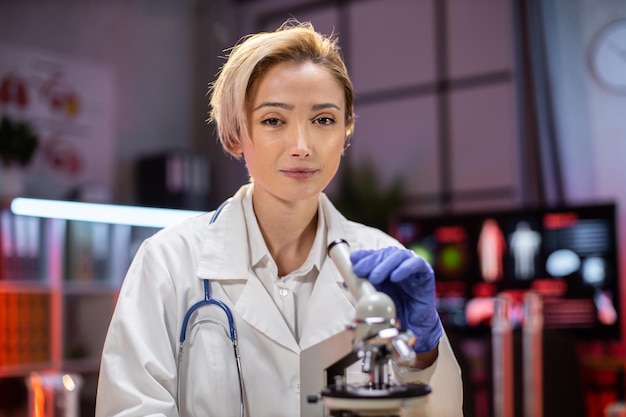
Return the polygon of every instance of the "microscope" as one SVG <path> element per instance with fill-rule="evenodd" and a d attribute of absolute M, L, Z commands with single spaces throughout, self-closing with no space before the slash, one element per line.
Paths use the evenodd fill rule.
<path fill-rule="evenodd" d="M 419 383 L 401 383 L 392 381 L 389 366 L 392 360 L 400 366 L 412 363 L 416 355 L 412 347 L 416 338 L 410 331 L 404 332 L 399 328 L 396 318 L 396 310 L 393 300 L 384 293 L 377 291 L 367 279 L 357 277 L 353 272 L 348 243 L 344 240 L 336 240 L 327 247 L 329 255 L 339 271 L 351 293 L 357 301 L 355 318 L 352 323 L 347 324 L 345 332 L 336 336 L 329 344 L 339 346 L 350 340 L 351 349 L 325 369 L 325 387 L 318 393 L 307 396 L 307 403 L 312 404 L 322 402 L 325 410 L 335 417 L 383 416 L 392 417 L 413 415 L 420 416 L 419 411 L 423 406 L 431 389 L 428 385 Z M 352 383 L 347 380 L 345 371 L 351 365 L 360 361 L 361 372 L 368 376 L 365 383 Z M 340 353 L 342 349 L 335 349 L 327 346 L 324 350 L 328 352 Z M 323 362 L 329 359 L 328 355 L 324 358 L 315 358 Z"/>

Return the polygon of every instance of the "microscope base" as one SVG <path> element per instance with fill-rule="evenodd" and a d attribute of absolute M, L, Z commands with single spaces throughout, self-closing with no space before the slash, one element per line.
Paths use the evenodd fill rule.
<path fill-rule="evenodd" d="M 422 407 L 426 400 L 427 396 L 431 391 L 429 385 L 413 383 L 394 386 L 384 389 L 372 389 L 366 386 L 344 386 L 339 389 L 331 385 L 322 391 L 323 402 L 327 410 L 330 410 L 330 415 L 334 417 L 397 417 L 404 415 L 400 410 L 405 409 L 413 409 Z"/>

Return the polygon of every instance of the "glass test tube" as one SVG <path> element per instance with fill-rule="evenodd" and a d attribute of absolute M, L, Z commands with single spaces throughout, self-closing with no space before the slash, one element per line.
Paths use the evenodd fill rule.
<path fill-rule="evenodd" d="M 514 412 L 513 406 L 514 402 L 513 395 L 513 346 L 511 316 L 511 300 L 509 296 L 505 295 L 498 295 L 495 300 L 494 311 L 492 322 L 492 354 L 493 376 L 493 395 L 494 417 L 514 417 Z"/>
<path fill-rule="evenodd" d="M 524 295 L 524 316 L 522 334 L 523 339 L 522 343 L 523 355 L 523 368 L 524 417 L 543 417 L 543 342 L 543 306 L 541 296 L 535 292 L 530 292 Z"/>

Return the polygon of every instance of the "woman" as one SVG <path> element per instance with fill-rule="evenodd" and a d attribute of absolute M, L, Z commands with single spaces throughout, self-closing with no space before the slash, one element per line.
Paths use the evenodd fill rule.
<path fill-rule="evenodd" d="M 355 318 L 354 300 L 325 250 L 329 242 L 343 238 L 350 243 L 355 273 L 367 278 L 396 301 L 400 321 L 417 335 L 415 362 L 408 368 L 397 369 L 399 381 L 422 381 L 433 387 L 427 404 L 432 416 L 462 416 L 461 374 L 435 310 L 434 275 L 427 263 L 383 232 L 345 219 L 322 193 L 337 171 L 354 126 L 352 86 L 335 39 L 319 35 L 310 24 L 289 22 L 275 32 L 251 35 L 234 47 L 211 90 L 211 116 L 225 150 L 246 163 L 252 182 L 243 186 L 219 211 L 193 218 L 159 232 L 142 244 L 126 276 L 104 346 L 98 392 L 96 416 L 237 416 L 244 404 L 247 416 L 301 416 L 300 352 L 342 331 Z M 236 328 L 242 376 L 241 385 L 229 335 L 230 327 L 220 306 L 213 305 L 195 310 L 184 334 L 185 353 L 179 366 L 179 334 L 189 307 L 205 297 L 204 282 L 213 296 L 230 308 Z"/>

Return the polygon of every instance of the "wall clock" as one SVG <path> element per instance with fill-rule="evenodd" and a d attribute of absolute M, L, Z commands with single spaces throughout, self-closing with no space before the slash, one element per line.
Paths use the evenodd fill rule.
<path fill-rule="evenodd" d="M 589 62 L 591 71 L 594 78 L 598 82 L 604 87 L 614 92 L 626 94 L 626 17 L 612 22 L 602 27 L 593 38 L 589 50 Z"/>

